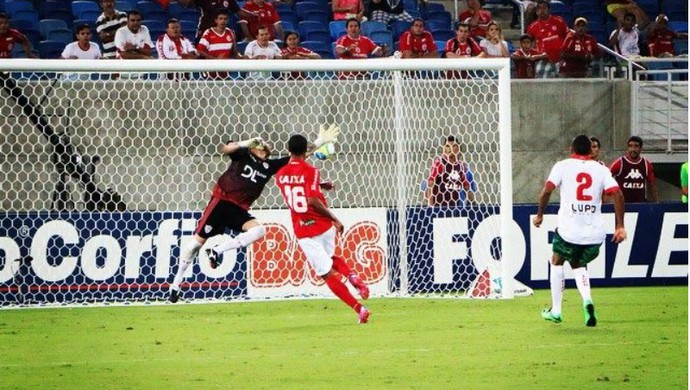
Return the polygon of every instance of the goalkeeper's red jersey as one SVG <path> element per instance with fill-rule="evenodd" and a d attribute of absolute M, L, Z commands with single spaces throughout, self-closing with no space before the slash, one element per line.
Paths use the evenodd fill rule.
<path fill-rule="evenodd" d="M 308 203 L 308 198 L 319 198 L 327 207 L 327 202 L 320 188 L 320 174 L 317 169 L 301 159 L 291 159 L 289 163 L 280 169 L 275 176 L 282 195 L 290 209 L 294 232 L 298 239 L 318 236 L 334 226 L 330 219 L 317 213 Z"/>

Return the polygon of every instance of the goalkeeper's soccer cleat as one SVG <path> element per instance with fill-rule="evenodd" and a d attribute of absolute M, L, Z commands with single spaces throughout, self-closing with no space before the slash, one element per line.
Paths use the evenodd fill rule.
<path fill-rule="evenodd" d="M 212 269 L 216 269 L 220 264 L 221 263 L 219 259 L 218 255 L 213 249 L 209 248 L 205 250 L 207 256 L 209 260 L 210 266 Z"/>
<path fill-rule="evenodd" d="M 370 315 L 370 311 L 365 307 L 361 305 L 358 315 L 358 322 L 359 324 L 363 324 L 367 323 Z"/>
<path fill-rule="evenodd" d="M 172 303 L 176 303 L 179 300 L 180 296 L 180 291 L 179 289 L 171 288 L 169 294 L 168 300 Z"/>
<path fill-rule="evenodd" d="M 562 315 L 560 314 L 556 314 L 552 313 L 550 308 L 548 309 L 544 309 L 541 314 L 542 318 L 545 320 L 550 321 L 556 323 L 561 323 L 562 321 Z"/>
<path fill-rule="evenodd" d="M 597 319 L 596 319 L 594 306 L 592 301 L 586 301 L 583 306 L 585 318 L 585 325 L 588 327 L 595 327 L 597 324 Z"/>
<path fill-rule="evenodd" d="M 353 272 L 348 278 L 349 282 L 357 289 L 362 299 L 367 300 L 369 297 L 369 289 L 367 285 L 355 274 Z"/>

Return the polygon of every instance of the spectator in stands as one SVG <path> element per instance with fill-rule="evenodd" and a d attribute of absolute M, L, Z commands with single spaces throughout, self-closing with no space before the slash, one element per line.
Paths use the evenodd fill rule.
<path fill-rule="evenodd" d="M 466 200 L 473 204 L 475 200 L 476 184 L 473 178 L 473 174 L 467 163 L 463 161 L 460 146 L 456 141 L 455 137 L 451 135 L 444 139 L 443 153 L 434 159 L 427 182 L 425 193 L 426 198 L 429 206 L 453 207 L 463 205 Z"/>
<path fill-rule="evenodd" d="M 115 10 L 114 5 L 114 0 L 100 0 L 100 6 L 103 13 L 96 19 L 96 32 L 98 33 L 103 49 L 103 58 L 108 59 L 114 59 L 117 55 L 117 51 L 114 40 L 116 32 L 120 27 L 124 27 L 127 23 L 127 13 Z"/>
<path fill-rule="evenodd" d="M 626 203 L 641 202 L 658 202 L 658 197 L 656 188 L 654 182 L 655 178 L 652 163 L 647 159 L 641 156 L 643 141 L 639 136 L 631 136 L 628 140 L 627 144 L 628 148 L 626 153 L 614 161 L 610 167 L 610 171 L 622 190 Z"/>
<path fill-rule="evenodd" d="M 37 58 L 35 54 L 32 51 L 31 43 L 27 37 L 16 29 L 10 28 L 10 21 L 8 15 L 4 13 L 0 13 L 0 58 L 12 58 L 12 49 L 15 43 L 22 45 L 27 58 Z"/>
<path fill-rule="evenodd" d="M 511 57 L 515 65 L 516 75 L 516 79 L 532 79 L 536 78 L 536 63 L 540 61 L 545 61 L 549 59 L 546 54 L 532 47 L 533 41 L 532 36 L 525 34 L 520 37 L 520 48 L 513 53 Z"/>
<path fill-rule="evenodd" d="M 249 0 L 244 4 L 243 9 L 247 11 L 245 16 L 238 22 L 242 30 L 245 41 L 256 40 L 259 26 L 267 26 L 270 40 L 283 39 L 283 28 L 278 13 L 273 4 L 264 0 Z"/>
<path fill-rule="evenodd" d="M 192 42 L 181 34 L 181 25 L 178 19 L 169 18 L 166 24 L 166 33 L 162 35 L 157 39 L 156 48 L 159 59 L 177 60 L 196 59 L 200 58 Z M 186 80 L 190 78 L 190 74 L 186 73 L 167 73 L 167 79 L 172 80 Z"/>
<path fill-rule="evenodd" d="M 510 56 L 507 42 L 504 40 L 501 27 L 493 21 L 488 24 L 486 38 L 480 42 L 480 46 L 489 58 L 506 58 Z"/>
<path fill-rule="evenodd" d="M 580 78 L 588 77 L 589 66 L 594 59 L 601 57 L 602 53 L 598 46 L 596 38 L 586 32 L 588 23 L 585 17 L 577 17 L 574 23 L 574 31 L 569 32 L 561 49 L 561 60 L 559 68 L 559 74 L 561 77 Z"/>
<path fill-rule="evenodd" d="M 622 25 L 624 19 L 628 13 L 632 13 L 639 24 L 641 29 L 645 28 L 649 22 L 649 18 L 643 9 L 638 6 L 633 0 L 606 0 L 606 9 L 611 16 L 618 21 L 619 25 Z"/>
<path fill-rule="evenodd" d="M 668 28 L 668 16 L 661 14 L 657 16 L 655 22 L 650 27 L 648 31 L 647 42 L 650 56 L 657 57 L 672 57 L 676 55 L 673 44 L 673 39 L 688 39 L 688 33 L 677 33 L 669 29 Z"/>
<path fill-rule="evenodd" d="M 594 161 L 598 162 L 602 165 L 606 166 L 605 162 L 604 161 L 600 159 L 601 155 L 601 145 L 600 140 L 596 137 L 592 136 L 591 138 L 590 136 L 591 146 L 591 159 Z"/>
<path fill-rule="evenodd" d="M 393 20 L 400 20 L 412 23 L 414 19 L 408 12 L 404 10 L 404 2 L 401 0 L 370 0 L 368 12 L 371 16 L 371 20 L 382 22 L 387 24 Z"/>
<path fill-rule="evenodd" d="M 216 25 L 212 28 L 207 29 L 203 34 L 196 47 L 198 53 L 201 58 L 210 59 L 228 59 L 233 58 L 240 59 L 245 57 L 237 51 L 237 42 L 234 31 L 227 27 L 229 19 L 229 11 L 225 10 L 219 10 L 215 19 Z M 218 80 L 228 78 L 228 72 L 206 72 L 202 75 L 209 80 Z"/>
<path fill-rule="evenodd" d="M 237 14 L 241 17 L 258 17 L 258 15 L 241 8 L 239 6 L 236 0 L 225 0 L 221 1 L 215 0 L 178 0 L 178 3 L 185 7 L 193 5 L 199 9 L 201 13 L 196 37 L 200 38 L 205 30 L 212 28 L 215 24 L 214 19 L 220 9 L 227 9 L 230 13 Z"/>
<path fill-rule="evenodd" d="M 637 26 L 635 13 L 626 13 L 619 28 L 613 31 L 609 38 L 609 46 L 619 54 L 626 58 L 634 58 L 640 56 L 639 38 L 640 32 Z"/>
<path fill-rule="evenodd" d="M 282 58 L 280 49 L 275 42 L 271 41 L 268 26 L 259 26 L 256 40 L 250 42 L 247 46 L 244 53 L 247 58 L 251 59 L 266 60 Z M 271 72 L 250 72 L 247 79 L 271 79 Z"/>
<path fill-rule="evenodd" d="M 355 18 L 362 23 L 368 19 L 364 16 L 365 10 L 364 4 L 362 0 L 333 0 L 332 2 L 333 20 L 346 20 L 351 18 Z"/>
<path fill-rule="evenodd" d="M 303 47 L 299 45 L 300 43 L 300 38 L 298 33 L 293 31 L 288 31 L 285 35 L 285 39 L 281 53 L 281 57 L 284 59 L 320 59 L 321 57 L 318 53 Z"/>
<path fill-rule="evenodd" d="M 467 24 L 470 26 L 470 36 L 474 38 L 481 37 L 485 37 L 489 24 L 493 20 L 491 12 L 481 8 L 482 5 L 480 0 L 467 0 L 467 9 L 466 9 L 460 13 L 458 18 L 459 22 Z"/>
<path fill-rule="evenodd" d="M 61 58 L 66 59 L 99 59 L 102 57 L 100 48 L 95 42 L 91 42 L 92 33 L 88 24 L 81 24 L 76 28 L 75 33 L 76 41 L 68 44 L 66 46 L 62 53 Z"/>
<path fill-rule="evenodd" d="M 351 18 L 346 21 L 346 34 L 340 37 L 336 42 L 335 51 L 339 59 L 365 59 L 370 56 L 375 57 L 383 56 L 385 48 L 379 46 L 366 36 L 361 35 L 360 22 L 355 18 Z M 341 72 L 339 78 L 343 79 L 358 78 L 365 78 L 367 74 L 360 72 Z"/>
<path fill-rule="evenodd" d="M 126 59 L 152 59 L 153 42 L 152 42 L 148 28 L 141 24 L 142 17 L 140 12 L 133 10 L 127 13 L 127 25 L 118 29 L 115 35 L 114 41 L 117 51 L 117 58 Z"/>
<path fill-rule="evenodd" d="M 424 25 L 424 21 L 420 18 L 416 18 L 413 22 L 409 30 L 402 33 L 399 39 L 398 46 L 402 54 L 402 58 L 438 58 L 438 49 L 431 33 L 425 30 Z"/>
<path fill-rule="evenodd" d="M 527 29 L 527 33 L 535 39 L 539 51 L 546 53 L 548 60 L 537 62 L 536 66 L 537 78 L 552 78 L 557 76 L 558 70 L 558 63 L 560 60 L 560 52 L 565 38 L 569 31 L 569 28 L 566 22 L 562 17 L 550 14 L 550 5 L 548 1 L 544 0 L 538 0 L 536 6 L 537 20 L 532 23 Z"/>
<path fill-rule="evenodd" d="M 289 31 L 285 33 L 285 38 L 281 52 L 282 59 L 302 60 L 303 59 L 320 59 L 321 57 L 319 54 L 307 48 L 300 46 L 300 38 L 298 33 L 293 31 Z M 289 80 L 302 80 L 306 78 L 304 72 L 287 72 L 282 74 L 282 78 Z"/>
<path fill-rule="evenodd" d="M 445 58 L 459 58 L 482 57 L 486 57 L 486 54 L 477 43 L 474 38 L 470 37 L 470 26 L 464 23 L 459 23 L 456 29 L 456 37 L 448 40 L 445 45 L 444 54 Z M 445 71 L 443 74 L 444 78 L 450 79 L 467 78 L 469 74 L 465 71 Z"/>
<path fill-rule="evenodd" d="M 518 2 L 522 3 L 522 8 L 524 11 L 524 20 L 525 26 L 529 26 L 533 22 L 536 20 L 536 0 L 523 0 Z M 521 10 L 519 6 L 514 3 L 513 6 L 513 12 L 512 19 L 510 24 L 511 28 L 520 28 L 520 14 Z"/>

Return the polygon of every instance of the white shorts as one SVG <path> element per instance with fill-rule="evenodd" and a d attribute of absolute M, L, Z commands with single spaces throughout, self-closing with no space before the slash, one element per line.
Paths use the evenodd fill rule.
<path fill-rule="evenodd" d="M 319 276 L 325 275 L 331 270 L 333 263 L 332 256 L 334 255 L 335 245 L 335 236 L 336 232 L 335 227 L 332 227 L 320 235 L 313 237 L 299 239 L 298 242 L 301 248 L 305 254 L 308 262 Z"/>

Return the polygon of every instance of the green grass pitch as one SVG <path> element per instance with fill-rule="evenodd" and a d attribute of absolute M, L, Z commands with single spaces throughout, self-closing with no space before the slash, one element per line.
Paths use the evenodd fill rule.
<path fill-rule="evenodd" d="M 565 291 L 563 324 L 550 324 L 540 319 L 540 310 L 550 305 L 549 291 L 540 289 L 533 297 L 504 300 L 373 299 L 367 304 L 373 313 L 369 324 L 357 326 L 355 313 L 337 300 L 306 300 L 197 305 L 186 304 L 151 306 L 13 310 L 0 311 L 0 389 L 355 389 L 530 389 L 545 388 L 568 389 L 667 389 L 688 388 L 688 287 L 593 288 L 599 320 L 597 328 L 585 328 L 579 295 L 574 287 Z"/>

